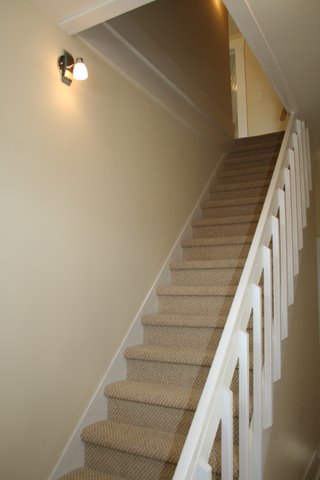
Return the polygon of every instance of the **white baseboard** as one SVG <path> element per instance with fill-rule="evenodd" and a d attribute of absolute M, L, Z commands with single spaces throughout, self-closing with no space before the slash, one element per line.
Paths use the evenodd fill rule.
<path fill-rule="evenodd" d="M 192 237 L 192 220 L 200 216 L 201 210 L 201 203 L 209 196 L 209 187 L 222 162 L 224 155 L 222 155 L 193 210 L 163 265 L 154 283 L 150 289 L 132 323 L 123 341 L 111 362 L 96 391 L 90 401 L 78 424 L 74 430 L 58 462 L 48 480 L 56 480 L 69 471 L 84 465 L 84 448 L 80 436 L 81 432 L 86 426 L 103 418 L 105 418 L 107 409 L 107 403 L 104 394 L 104 389 L 106 385 L 112 382 L 121 380 L 126 377 L 126 361 L 123 354 L 125 349 L 129 346 L 143 342 L 143 330 L 140 320 L 142 315 L 155 312 L 157 308 L 157 301 L 156 290 L 159 285 L 168 284 L 170 281 L 170 263 L 182 258 L 182 252 L 181 241 Z"/>

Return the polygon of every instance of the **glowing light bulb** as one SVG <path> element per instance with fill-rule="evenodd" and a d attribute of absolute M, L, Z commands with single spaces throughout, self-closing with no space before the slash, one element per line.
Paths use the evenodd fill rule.
<path fill-rule="evenodd" d="M 83 61 L 83 58 L 79 57 L 77 58 L 76 59 L 75 64 L 73 68 L 73 75 L 74 79 L 79 80 L 84 80 L 88 78 L 88 71 L 86 66 Z"/>

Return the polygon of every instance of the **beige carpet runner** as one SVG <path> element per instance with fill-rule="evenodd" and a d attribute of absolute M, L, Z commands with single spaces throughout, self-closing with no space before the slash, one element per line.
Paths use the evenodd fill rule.
<path fill-rule="evenodd" d="M 143 316 L 144 344 L 127 347 L 125 354 L 127 365 L 127 379 L 106 386 L 105 391 L 108 408 L 107 418 L 86 427 L 83 431 L 81 437 L 85 447 L 85 466 L 63 476 L 61 480 L 166 480 L 172 478 L 205 381 L 217 347 L 240 277 L 259 217 L 284 133 L 277 133 L 235 141 L 232 149 L 226 157 L 211 187 L 209 199 L 202 204 L 202 218 L 193 221 L 193 238 L 182 242 L 183 260 L 171 263 L 171 285 L 159 287 L 157 291 L 158 301 L 158 313 Z M 217 479 L 221 472 L 219 440 L 213 448 L 210 460 Z M 235 465 L 234 478 L 238 477 L 237 466 L 238 451 L 237 444 L 237 421 L 238 409 L 236 401 L 234 410 L 235 424 Z M 232 388 L 237 389 L 237 380 Z"/>

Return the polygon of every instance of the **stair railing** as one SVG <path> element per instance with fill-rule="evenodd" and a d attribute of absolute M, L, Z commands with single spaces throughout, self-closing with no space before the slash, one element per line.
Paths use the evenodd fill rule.
<path fill-rule="evenodd" d="M 208 480 L 213 478 L 211 464 L 216 465 L 221 461 L 221 480 L 230 480 L 235 477 L 241 480 L 263 480 L 263 430 L 272 425 L 273 409 L 273 382 L 281 378 L 281 340 L 288 336 L 288 306 L 294 302 L 294 276 L 299 273 L 299 251 L 303 245 L 303 229 L 306 225 L 306 209 L 310 206 L 309 193 L 312 187 L 309 133 L 304 123 L 291 114 L 262 211 L 229 315 L 179 461 L 173 479 L 178 480 Z M 239 420 L 239 442 L 234 442 L 234 415 L 235 411 Z"/>

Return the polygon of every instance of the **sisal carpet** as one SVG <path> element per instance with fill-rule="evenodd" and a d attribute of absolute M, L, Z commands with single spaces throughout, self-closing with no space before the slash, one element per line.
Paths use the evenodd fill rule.
<path fill-rule="evenodd" d="M 107 417 L 85 428 L 81 436 L 85 449 L 85 466 L 63 476 L 60 480 L 168 480 L 172 478 L 224 326 L 245 262 L 264 201 L 284 133 L 277 133 L 235 141 L 232 149 L 225 158 L 211 186 L 208 199 L 202 203 L 202 218 L 193 221 L 193 238 L 182 242 L 183 258 L 171 264 L 171 284 L 157 288 L 158 311 L 142 318 L 144 333 L 144 343 L 126 348 L 125 355 L 127 366 L 127 379 L 106 386 L 105 391 L 108 407 Z M 238 380 L 236 371 L 232 384 L 234 395 L 234 478 L 238 478 L 238 404 L 237 400 Z M 218 434 L 210 459 L 215 478 L 221 478 L 220 434 Z"/>

